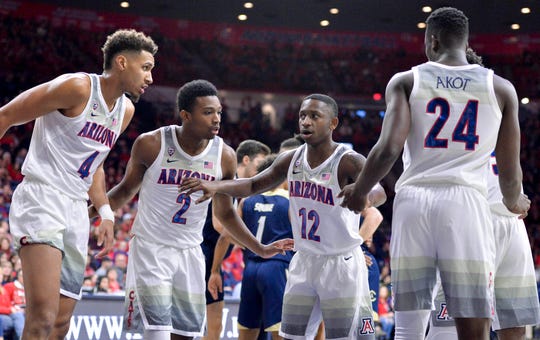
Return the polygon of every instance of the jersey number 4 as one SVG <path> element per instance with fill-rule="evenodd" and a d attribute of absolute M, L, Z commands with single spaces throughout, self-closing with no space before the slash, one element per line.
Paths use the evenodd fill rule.
<path fill-rule="evenodd" d="M 476 133 L 478 106 L 478 101 L 474 100 L 469 100 L 464 109 L 459 120 L 456 125 L 452 134 L 452 141 L 457 142 L 461 142 L 465 144 L 465 150 L 475 150 L 475 145 L 478 144 L 479 137 Z M 440 113 L 438 118 L 435 122 L 425 138 L 424 145 L 427 148 L 448 148 L 448 139 L 443 138 L 439 138 L 439 134 L 443 128 L 450 116 L 450 106 L 447 100 L 443 98 L 433 98 L 427 105 L 427 113 L 431 114 L 435 114 L 438 108 Z"/>
<path fill-rule="evenodd" d="M 320 236 L 316 234 L 319 226 L 320 220 L 318 213 L 314 209 L 307 212 L 306 208 L 301 208 L 299 211 L 299 215 L 302 219 L 301 228 L 301 238 L 311 240 L 318 242 L 320 242 Z M 308 220 L 312 222 L 308 232 L 307 230 Z"/>
<path fill-rule="evenodd" d="M 99 153 L 100 152 L 96 151 L 90 155 L 81 165 L 78 170 L 79 176 L 83 179 L 89 176 L 91 167 L 92 165 Z"/>

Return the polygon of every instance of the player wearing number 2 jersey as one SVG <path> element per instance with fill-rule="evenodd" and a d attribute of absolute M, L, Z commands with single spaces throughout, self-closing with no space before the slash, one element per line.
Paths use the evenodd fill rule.
<path fill-rule="evenodd" d="M 20 255 L 25 276 L 26 308 L 26 321 L 22 339 L 63 339 L 68 331 L 73 310 L 80 296 L 87 253 L 89 226 L 87 203 L 89 197 L 96 206 L 102 218 L 99 233 L 98 245 L 104 245 L 97 257 L 105 255 L 112 249 L 114 238 L 113 225 L 114 215 L 107 202 L 103 168 L 103 162 L 120 134 L 127 126 L 134 114 L 134 107 L 124 92 L 135 102 L 152 82 L 152 71 L 157 47 L 153 41 L 142 33 L 131 30 L 119 30 L 108 37 L 103 47 L 104 66 L 102 75 L 79 73 L 65 74 L 24 92 L 0 109 L 0 137 L 11 126 L 35 120 L 34 128 L 28 154 L 22 168 L 25 178 L 15 191 L 10 212 L 10 228 Z"/>
<path fill-rule="evenodd" d="M 212 181 L 223 178 L 233 178 L 236 171 L 236 157 L 234 151 L 217 136 L 219 130 L 221 110 L 216 88 L 209 82 L 197 79 L 182 86 L 178 92 L 177 102 L 183 126 L 167 126 L 139 136 L 134 143 L 124 179 L 107 194 L 112 208 L 121 207 L 140 190 L 139 209 L 134 223 L 127 274 L 124 325 L 126 332 L 143 332 L 144 339 L 154 340 L 169 339 L 184 339 L 203 335 L 206 314 L 205 301 L 205 261 L 200 245 L 203 239 L 202 232 L 209 204 L 195 204 L 196 199 L 178 191 L 178 186 L 183 178 L 202 178 Z M 292 247 L 292 240 L 283 240 L 263 246 L 252 236 L 233 209 L 231 198 L 225 195 L 215 195 L 213 208 L 216 215 L 234 237 L 261 256 L 268 257 Z"/>
<path fill-rule="evenodd" d="M 338 106 L 332 98 L 321 94 L 313 94 L 305 97 L 300 107 L 299 118 L 300 134 L 307 144 L 297 149 L 280 154 L 270 168 L 252 178 L 214 182 L 186 179 L 181 187 L 189 194 L 198 190 L 204 190 L 203 200 L 216 192 L 226 193 L 239 198 L 263 192 L 275 187 L 287 179 L 289 187 L 290 208 L 289 212 L 297 252 L 290 263 L 289 274 L 284 296 L 280 336 L 291 339 L 303 339 L 314 336 L 321 319 L 325 319 L 326 339 L 374 338 L 374 328 L 365 261 L 360 246 L 363 241 L 358 234 L 359 216 L 340 206 L 341 200 L 337 195 L 339 190 L 352 181 L 363 166 L 364 157 L 333 141 L 332 134 L 338 123 Z M 371 199 L 376 206 L 386 199 L 383 188 L 379 186 L 373 190 Z"/>
<path fill-rule="evenodd" d="M 354 185 L 347 186 L 343 192 L 345 206 L 355 210 L 362 209 L 369 189 L 389 171 L 403 149 L 404 172 L 396 185 L 391 244 L 391 264 L 393 289 L 395 300 L 396 339 L 423 339 L 432 301 L 432 292 L 438 267 L 448 304 L 448 311 L 455 319 L 460 339 L 488 339 L 494 266 L 494 238 L 488 202 L 485 171 L 492 150 L 496 148 L 500 174 L 500 185 L 505 205 L 514 213 L 525 214 L 531 202 L 520 194 L 521 170 L 519 161 L 520 135 L 517 113 L 518 105 L 515 90 L 508 81 L 477 65 L 469 65 L 466 58 L 466 50 L 468 43 L 468 19 L 460 10 L 446 7 L 436 10 L 428 17 L 425 35 L 425 45 L 428 62 L 396 75 L 390 80 L 386 91 L 387 109 L 380 138 L 370 153 L 365 166 Z"/>

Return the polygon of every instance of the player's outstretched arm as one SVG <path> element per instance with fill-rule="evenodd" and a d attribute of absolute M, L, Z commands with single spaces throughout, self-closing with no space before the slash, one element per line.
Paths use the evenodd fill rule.
<path fill-rule="evenodd" d="M 353 187 L 348 186 L 338 195 L 343 198 L 342 206 L 358 212 L 363 210 L 367 204 L 367 195 L 375 185 L 389 172 L 401 153 L 410 129 L 411 121 L 410 109 L 408 99 L 413 82 L 413 76 L 412 71 L 396 74 L 388 83 L 385 96 L 387 103 L 387 110 L 384 118 L 380 137 L 368 156 L 365 164 L 363 168 L 355 182 Z"/>
<path fill-rule="evenodd" d="M 264 192 L 273 188 L 280 184 L 286 179 L 288 167 L 292 158 L 293 153 L 283 153 L 278 156 L 272 165 L 264 171 L 251 178 L 234 179 L 223 176 L 223 180 L 219 181 L 206 181 L 196 178 L 183 178 L 178 190 L 189 195 L 199 190 L 203 191 L 203 196 L 195 202 L 199 203 L 208 199 L 215 195 L 216 193 L 220 193 L 240 198 Z M 223 151 L 222 162 L 222 169 L 225 174 L 226 169 L 231 170 L 233 166 L 236 173 L 236 157 L 234 151 L 230 147 L 226 146 Z"/>
<path fill-rule="evenodd" d="M 66 74 L 58 77 L 50 81 L 36 86 L 23 92 L 5 105 L 0 108 L 0 138 L 4 136 L 5 132 L 12 126 L 22 124 L 28 122 L 53 111 L 59 110 L 64 114 L 68 116 L 74 116 L 80 114 L 84 108 L 90 95 L 90 79 L 84 74 L 79 73 L 75 74 Z"/>

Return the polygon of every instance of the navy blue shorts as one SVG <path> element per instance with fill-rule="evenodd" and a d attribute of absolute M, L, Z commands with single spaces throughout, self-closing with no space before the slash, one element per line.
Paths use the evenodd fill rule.
<path fill-rule="evenodd" d="M 251 329 L 259 329 L 262 324 L 264 329 L 281 322 L 281 318 L 284 292 L 286 283 L 286 272 L 289 266 L 288 262 L 277 260 L 268 260 L 263 262 L 248 261 L 244 269 L 241 290 L 241 298 L 238 315 L 238 323 L 242 326 Z"/>

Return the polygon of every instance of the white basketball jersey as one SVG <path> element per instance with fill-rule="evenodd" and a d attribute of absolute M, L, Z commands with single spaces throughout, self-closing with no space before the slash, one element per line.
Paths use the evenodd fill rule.
<path fill-rule="evenodd" d="M 471 186 L 487 195 L 485 169 L 492 151 L 495 147 L 502 116 L 493 87 L 493 71 L 477 65 L 448 66 L 433 62 L 428 62 L 412 68 L 414 76 L 414 83 L 409 100 L 411 111 L 411 128 L 405 144 L 403 155 L 404 171 L 396 184 L 396 190 L 405 185 L 453 184 Z"/>
<path fill-rule="evenodd" d="M 29 179 L 33 179 L 50 185 L 60 190 L 73 199 L 88 200 L 87 192 L 92 182 L 93 176 L 97 168 L 104 160 L 119 136 L 125 112 L 125 96 L 121 96 L 116 102 L 113 110 L 110 113 L 102 95 L 98 74 L 88 74 L 91 81 L 91 91 L 89 99 L 82 113 L 76 117 L 67 117 L 58 111 L 54 111 L 36 119 L 28 153 L 22 167 L 22 173 Z"/>
<path fill-rule="evenodd" d="M 498 170 L 496 162 L 495 153 L 492 153 L 488 166 L 487 182 L 488 186 L 488 199 L 490 206 L 490 208 L 493 213 L 505 216 L 510 216 L 514 217 L 519 215 L 513 213 L 508 210 L 502 201 L 503 197 L 502 193 L 500 189 L 498 174 Z M 523 193 L 523 187 L 522 190 Z"/>
<path fill-rule="evenodd" d="M 338 168 L 341 158 L 347 153 L 352 151 L 343 145 L 339 145 L 330 157 L 314 169 L 309 166 L 306 155 L 307 145 L 302 145 L 295 152 L 288 170 L 289 194 L 290 203 L 289 210 L 295 245 L 295 250 L 318 255 L 333 255 L 347 252 L 361 245 L 362 240 L 358 233 L 359 227 L 360 215 L 340 206 L 342 199 L 336 197 L 341 190 L 338 179 Z"/>
<path fill-rule="evenodd" d="M 222 178 L 221 160 L 223 145 L 222 139 L 217 136 L 210 140 L 204 151 L 195 156 L 191 156 L 182 150 L 177 139 L 176 129 L 182 129 L 182 127 L 172 125 L 160 128 L 161 138 L 161 147 L 160 152 L 155 160 L 145 173 L 139 194 L 138 212 L 135 219 L 132 230 L 135 237 L 141 237 L 149 241 L 164 244 L 183 249 L 197 246 L 203 241 L 202 232 L 210 199 L 197 205 L 195 201 L 203 195 L 201 191 L 196 192 L 189 196 L 179 192 L 178 187 L 182 178 L 193 177 L 208 180 L 218 180 Z"/>

